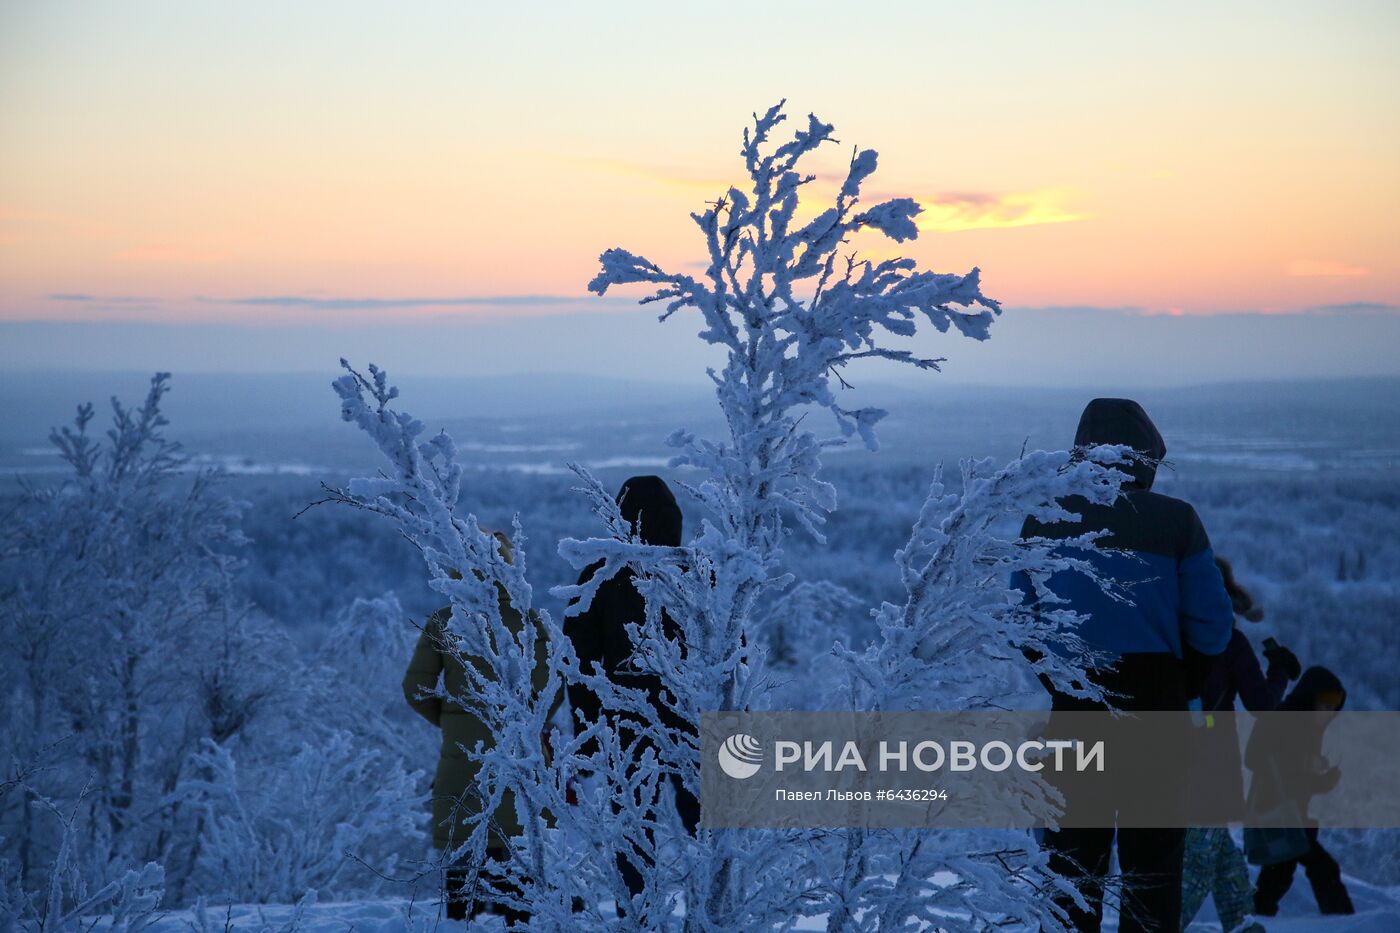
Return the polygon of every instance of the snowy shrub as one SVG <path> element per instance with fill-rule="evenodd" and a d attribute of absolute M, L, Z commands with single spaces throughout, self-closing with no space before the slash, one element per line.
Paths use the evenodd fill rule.
<path fill-rule="evenodd" d="M 410 656 L 420 629 L 410 621 L 393 592 L 372 598 L 357 598 L 341 614 L 328 631 L 316 656 L 327 718 L 332 729 L 352 734 L 362 746 L 383 749 L 404 762 L 427 763 L 437 754 L 439 739 L 437 731 L 405 705 L 401 685 L 406 659 Z"/>
<path fill-rule="evenodd" d="M 399 762 L 380 750 L 363 748 L 352 736 L 341 732 L 322 744 L 303 744 L 299 751 L 274 766 L 263 765 L 250 775 L 241 775 L 233 751 L 208 739 L 193 757 L 188 775 L 174 791 L 177 798 L 191 803 L 202 815 L 195 857 L 194 890 L 233 902 L 294 902 L 309 890 L 334 894 L 373 893 L 378 875 L 366 873 L 356 854 L 381 851 L 400 837 L 421 837 L 420 815 L 424 806 L 420 773 L 405 773 Z M 392 861 L 379 867 L 388 872 L 395 867 Z"/>
<path fill-rule="evenodd" d="M 422 842 L 420 800 L 427 778 L 403 766 L 405 757 L 423 758 L 423 749 L 386 722 L 389 697 L 397 694 L 398 671 L 360 669 L 381 648 L 401 662 L 403 634 L 391 625 L 356 625 L 342 649 L 353 655 L 339 672 L 301 657 L 283 629 L 249 608 L 234 590 L 241 506 L 220 492 L 218 475 L 196 469 L 166 436 L 162 405 L 169 377 L 159 373 L 142 405 L 134 410 L 113 399 L 111 426 L 101 441 L 92 435 L 93 406 L 81 405 L 75 423 L 51 436 L 69 471 L 58 485 L 25 488 L 0 535 L 0 690 L 7 716 L 0 723 L 0 756 L 8 773 L 0 810 L 10 896 L 48 905 L 51 917 L 96 909 L 92 892 L 106 892 L 106 914 L 139 900 L 132 887 L 150 888 L 147 863 L 162 865 L 165 904 L 184 904 L 211 884 L 210 864 L 241 863 L 227 888 L 252 901 L 283 897 L 300 882 L 343 891 L 373 879 L 356 859 L 387 866 Z M 388 601 L 351 607 L 352 617 L 397 615 L 397 605 Z M 240 852 L 210 850 L 206 831 Z M 359 728 L 353 741 L 336 731 L 344 722 Z M 280 847 L 275 865 L 264 858 L 267 843 Z"/>
<path fill-rule="evenodd" d="M 513 791 L 523 827 L 513 879 L 540 927 L 715 930 L 788 928 L 806 914 L 827 913 L 834 929 L 898 929 L 931 917 L 936 875 L 961 913 L 939 917 L 943 926 L 983 930 L 1013 916 L 1058 925 L 1037 893 L 1039 856 L 1025 833 L 1009 848 L 996 839 L 970 844 L 966 834 L 911 834 L 912 842 L 878 846 L 861 835 L 702 830 L 692 839 L 668 805 L 671 775 L 699 795 L 695 724 L 702 710 L 771 709 L 775 687 L 755 610 L 795 582 L 780 568 L 784 542 L 797 529 L 819 540 L 836 491 L 819 476 L 821 451 L 857 438 L 874 450 L 878 408 L 845 408 L 838 395 L 841 368 L 870 357 L 937 370 L 939 363 L 887 344 L 887 338 L 913 335 L 918 320 L 982 340 L 999 308 L 979 291 L 978 276 L 923 273 L 905 258 L 863 263 L 840 254 L 847 240 L 864 229 L 900 242 L 916 236 L 917 203 L 899 198 L 864 209 L 858 195 L 877 165 L 874 151 L 856 151 L 833 205 L 799 225 L 799 193 L 813 178 L 798 163 L 832 138 L 832 128 L 814 118 L 780 146 L 769 138 L 784 118 L 780 105 L 757 117 L 742 146 L 750 180 L 693 217 L 705 240 L 708 262 L 703 277 L 671 273 L 625 250 L 607 250 L 590 289 L 649 284 L 667 319 L 684 308 L 699 313 L 702 339 L 726 350 L 727 365 L 710 373 L 729 433 L 717 440 L 678 430 L 667 441 L 700 479 L 684 486 L 706 516 L 698 533 L 681 547 L 650 546 L 637 539 L 608 490 L 579 467 L 580 487 L 605 528 L 604 536 L 560 542 L 560 552 L 575 568 L 596 567 L 586 582 L 554 591 L 582 612 L 603 582 L 627 568 L 646 601 L 646 617 L 629 628 L 635 668 L 659 676 L 665 701 L 688 730 L 658 723 L 645 695 L 582 667 L 552 614 L 537 609 L 527 577 L 523 528 L 514 525 L 515 559 L 507 562 L 473 514 L 461 509 L 463 471 L 446 434 L 422 440 L 423 424 L 391 407 L 398 393 L 376 367 L 336 380 L 343 416 L 371 436 L 390 465 L 379 477 L 354 480 L 333 498 L 387 517 L 424 554 L 433 588 L 452 603 L 451 630 L 472 681 L 457 701 L 479 714 L 497 740 L 494 747 L 468 750 L 482 765 L 477 787 L 489 813 L 507 788 Z M 1019 510 L 1048 521 L 1068 517 L 1052 500 L 1072 493 L 1107 502 L 1117 494 L 1116 451 L 1104 448 L 1092 459 L 1037 452 L 991 474 L 983 463 L 966 466 L 961 495 L 935 485 L 899 562 L 909 598 L 878 610 L 882 640 L 863 655 L 848 655 L 852 698 L 880 708 L 976 706 L 1003 671 L 1027 664 L 1019 649 L 1044 647 L 1049 624 L 1074 621 L 1055 610 L 1043 577 L 1066 564 L 1045 543 L 1002 540 L 991 524 Z M 539 736 L 565 680 L 593 688 L 609 715 L 556 742 L 548 762 Z M 618 853 L 640 853 L 648 867 L 643 893 L 630 903 L 616 864 Z M 1044 610 L 1031 615 L 1007 582 L 1016 569 L 1035 579 Z M 1042 657 L 1039 672 L 1066 686 L 1086 658 Z M 549 683 L 540 693 L 530 686 L 530 667 L 538 637 L 548 645 Z M 822 439 L 806 427 L 813 407 L 833 416 L 840 436 Z M 481 856 L 487 823 L 476 817 L 460 855 Z M 499 595 L 527 620 L 518 636 L 503 627 Z M 631 740 L 612 726 L 626 712 L 645 722 Z M 604 898 L 628 904 L 619 922 L 598 912 Z M 565 799 L 573 775 L 586 775 L 576 803 Z M 819 593 L 793 590 L 796 601 Z"/>
<path fill-rule="evenodd" d="M 809 659 L 812 645 L 831 643 L 835 634 L 847 630 L 846 620 L 860 610 L 863 604 L 857 596 L 845 588 L 824 579 L 815 581 L 800 581 L 782 593 L 758 614 L 764 646 L 770 664 L 779 668 L 796 666 L 800 661 Z M 828 655 L 822 654 L 817 657 L 824 660 Z M 813 695 L 808 702 L 817 702 Z"/>
<path fill-rule="evenodd" d="M 100 928 L 111 933 L 137 933 L 155 923 L 165 891 L 165 869 L 153 861 L 140 868 L 113 872 L 113 880 L 95 884 L 85 873 L 76 849 L 80 844 L 80 828 L 77 824 L 86 788 L 70 812 L 62 812 L 53 801 L 33 793 L 20 780 L 8 780 L 0 791 L 0 800 L 15 790 L 30 791 L 33 807 L 50 815 L 58 826 L 59 842 L 51 864 L 41 867 L 38 873 L 45 879 L 41 887 L 36 887 L 9 858 L 0 859 L 0 930 L 38 931 Z M 0 846 L 8 841 L 0 836 Z"/>

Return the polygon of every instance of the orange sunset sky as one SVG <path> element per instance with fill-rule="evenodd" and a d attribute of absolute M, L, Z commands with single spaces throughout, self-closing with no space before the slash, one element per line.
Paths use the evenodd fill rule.
<path fill-rule="evenodd" d="M 620 244 L 676 265 L 702 256 L 687 213 L 738 180 L 737 138 L 750 112 L 786 96 L 795 116 L 811 111 L 836 125 L 842 145 L 828 150 L 826 170 L 838 172 L 856 144 L 882 153 L 870 195 L 913 195 L 925 206 L 921 239 L 903 252 L 942 272 L 982 266 L 986 292 L 1011 306 L 1133 307 L 1152 312 L 1291 311 L 1348 303 L 1400 304 L 1400 3 L 1055 4 L 787 3 L 630 4 L 4 2 L 0 6 L 0 321 L 300 322 L 329 312 L 353 319 L 527 313 L 540 307 L 588 309 L 584 288 L 602 248 Z"/>

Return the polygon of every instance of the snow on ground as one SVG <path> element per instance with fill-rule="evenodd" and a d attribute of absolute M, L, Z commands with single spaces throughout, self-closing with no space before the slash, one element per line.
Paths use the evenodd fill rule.
<path fill-rule="evenodd" d="M 400 900 L 319 903 L 301 908 L 288 905 L 262 905 L 208 906 L 202 926 L 194 910 L 175 911 L 164 916 L 150 929 L 155 933 L 232 930 L 247 933 L 426 933 L 463 933 L 504 929 L 499 920 L 470 924 L 442 920 L 435 904 Z M 1266 930 L 1276 933 L 1389 933 L 1400 930 L 1400 888 L 1380 888 L 1350 878 L 1346 881 L 1358 913 L 1348 917 L 1320 916 L 1301 870 L 1282 906 L 1280 917 L 1263 919 Z M 1220 929 L 1209 900 L 1190 930 L 1204 932 Z M 797 927 L 801 930 L 823 930 L 823 918 L 813 917 Z M 1111 916 L 1105 922 L 1106 931 L 1118 928 Z"/>
<path fill-rule="evenodd" d="M 1266 930 L 1287 933 L 1304 933 L 1309 930 L 1324 933 L 1392 933 L 1400 929 L 1400 887 L 1386 888 L 1377 887 L 1353 878 L 1347 878 L 1346 883 L 1357 912 L 1354 916 L 1321 916 L 1301 867 L 1296 874 L 1293 885 L 1281 904 L 1279 916 L 1274 918 L 1260 918 Z M 1189 931 L 1217 931 L 1221 929 L 1211 903 L 1208 899 Z"/>

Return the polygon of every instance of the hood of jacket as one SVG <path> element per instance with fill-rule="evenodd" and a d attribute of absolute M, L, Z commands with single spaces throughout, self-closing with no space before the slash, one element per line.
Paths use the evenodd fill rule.
<path fill-rule="evenodd" d="M 1077 447 L 1090 447 L 1098 445 L 1123 445 L 1131 448 L 1147 459 L 1117 467 L 1133 476 L 1132 485 L 1149 490 L 1154 482 L 1157 465 L 1165 456 L 1166 448 L 1163 438 L 1141 405 L 1134 400 L 1117 398 L 1096 398 L 1089 402 L 1081 415 L 1074 442 Z"/>
<path fill-rule="evenodd" d="M 623 484 L 618 494 L 617 500 L 622 516 L 631 523 L 634 531 L 644 543 L 662 546 L 677 546 L 681 544 L 683 519 L 681 510 L 669 486 L 659 476 L 645 475 L 628 478 Z"/>
<path fill-rule="evenodd" d="M 1338 709 L 1344 707 L 1346 692 L 1338 677 L 1325 667 L 1313 666 L 1304 671 L 1293 689 L 1279 706 L 1279 710 L 1304 711 L 1313 709 L 1321 696 L 1330 693 L 1340 697 Z"/>

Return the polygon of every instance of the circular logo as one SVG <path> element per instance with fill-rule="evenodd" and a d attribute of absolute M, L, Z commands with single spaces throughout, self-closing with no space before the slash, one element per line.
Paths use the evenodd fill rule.
<path fill-rule="evenodd" d="M 730 777 L 736 779 L 747 779 L 757 773 L 761 768 L 763 755 L 761 742 L 749 735 L 740 733 L 732 735 L 722 743 L 717 756 L 722 770 Z"/>

